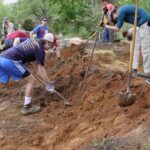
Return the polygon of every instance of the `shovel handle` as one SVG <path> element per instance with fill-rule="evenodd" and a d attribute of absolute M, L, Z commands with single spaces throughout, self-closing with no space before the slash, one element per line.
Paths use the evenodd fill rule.
<path fill-rule="evenodd" d="M 130 54 L 129 67 L 129 73 L 133 72 L 132 71 L 133 58 L 135 46 L 136 30 L 137 23 L 138 11 L 138 0 L 136 0 L 136 7 L 135 11 L 134 24 L 133 36 L 131 49 L 130 50 Z"/>
<path fill-rule="evenodd" d="M 96 47 L 96 45 L 99 35 L 97 31 L 97 35 L 95 41 L 94 46 L 92 51 L 88 62 L 88 66 L 87 66 L 84 78 L 85 80 L 87 77 L 88 73 L 91 63 L 94 52 L 94 51 Z M 99 30 L 98 29 L 98 31 L 99 31 Z"/>

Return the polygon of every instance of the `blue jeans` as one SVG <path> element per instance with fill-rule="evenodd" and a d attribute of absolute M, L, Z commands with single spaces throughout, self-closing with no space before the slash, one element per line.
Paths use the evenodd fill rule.
<path fill-rule="evenodd" d="M 102 38 L 102 42 L 104 43 L 108 43 L 109 41 L 109 29 L 108 28 L 104 28 Z"/>

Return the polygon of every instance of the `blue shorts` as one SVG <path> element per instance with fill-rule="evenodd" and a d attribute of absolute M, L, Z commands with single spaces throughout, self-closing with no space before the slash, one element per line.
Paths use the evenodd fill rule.
<path fill-rule="evenodd" d="M 23 64 L 22 61 L 16 61 L 10 60 L 6 58 L 4 58 L 0 56 L 0 83 L 4 83 L 5 84 L 9 82 L 10 77 L 14 80 L 16 81 L 28 76 L 31 74 L 28 70 Z"/>

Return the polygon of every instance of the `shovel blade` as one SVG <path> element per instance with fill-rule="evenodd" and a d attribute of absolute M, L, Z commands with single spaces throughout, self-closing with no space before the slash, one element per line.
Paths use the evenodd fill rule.
<path fill-rule="evenodd" d="M 125 93 L 119 92 L 118 95 L 118 102 L 119 106 L 124 107 L 126 107 L 132 105 L 135 101 L 135 99 L 136 95 L 134 94 L 129 93 Z"/>

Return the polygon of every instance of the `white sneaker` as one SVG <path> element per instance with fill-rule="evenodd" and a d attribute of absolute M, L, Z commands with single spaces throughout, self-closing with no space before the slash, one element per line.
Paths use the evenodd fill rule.
<path fill-rule="evenodd" d="M 137 69 L 133 69 L 131 73 L 133 77 L 137 77 Z"/>

